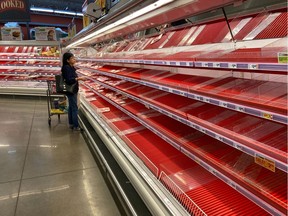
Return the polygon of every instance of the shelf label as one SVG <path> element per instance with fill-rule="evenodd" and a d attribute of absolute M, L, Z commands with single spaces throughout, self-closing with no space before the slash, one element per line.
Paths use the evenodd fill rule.
<path fill-rule="evenodd" d="M 284 52 L 279 52 L 278 55 L 278 63 L 288 63 L 288 53 Z"/>
<path fill-rule="evenodd" d="M 255 163 L 256 163 L 265 168 L 273 172 L 275 172 L 275 161 L 273 161 L 257 154 L 255 154 Z"/>
<path fill-rule="evenodd" d="M 219 105 L 223 107 L 227 107 L 228 106 L 227 102 L 223 102 L 221 101 L 220 100 Z"/>
<path fill-rule="evenodd" d="M 209 63 L 207 62 L 203 62 L 202 65 L 202 67 L 209 67 Z"/>
<path fill-rule="evenodd" d="M 263 113 L 263 118 L 271 120 L 273 119 L 273 115 L 268 113 Z"/>
<path fill-rule="evenodd" d="M 231 181 L 227 181 L 228 185 L 229 185 L 233 188 L 236 189 L 236 187 L 237 187 L 235 183 Z"/>
<path fill-rule="evenodd" d="M 241 112 L 245 112 L 245 108 L 240 106 L 236 106 L 236 110 Z"/>
<path fill-rule="evenodd" d="M 210 99 L 208 98 L 204 98 L 204 102 L 209 103 L 210 103 Z"/>
<path fill-rule="evenodd" d="M 228 67 L 231 68 L 237 68 L 237 64 L 235 63 L 228 63 Z"/>
<path fill-rule="evenodd" d="M 219 136 L 220 135 L 215 135 L 215 139 L 219 140 L 219 141 L 223 142 L 223 137 Z"/>
<path fill-rule="evenodd" d="M 221 66 L 221 64 L 219 63 L 213 63 L 213 67 L 216 68 L 220 68 Z"/>
<path fill-rule="evenodd" d="M 241 146 L 235 143 L 233 144 L 234 148 L 235 148 L 239 150 L 243 149 L 242 148 Z"/>
<path fill-rule="evenodd" d="M 258 69 L 258 65 L 256 64 L 248 64 L 248 68 L 251 69 Z"/>

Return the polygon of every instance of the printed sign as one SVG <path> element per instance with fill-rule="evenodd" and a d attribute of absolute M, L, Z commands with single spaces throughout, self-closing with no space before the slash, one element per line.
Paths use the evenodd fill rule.
<path fill-rule="evenodd" d="M 269 170 L 273 172 L 275 172 L 275 162 L 264 157 L 257 154 L 255 156 L 255 163 L 256 163 Z"/>
<path fill-rule="evenodd" d="M 22 40 L 22 35 L 21 28 L 19 27 L 10 28 L 6 27 L 2 27 L 1 30 L 1 37 L 3 41 L 9 41 Z"/>
<path fill-rule="evenodd" d="M 29 4 L 28 0 L 0 0 L 0 21 L 3 22 L 23 21 L 28 22 L 26 21 L 30 21 Z"/>
<path fill-rule="evenodd" d="M 278 63 L 288 63 L 288 53 L 280 52 L 278 54 Z"/>
<path fill-rule="evenodd" d="M 35 27 L 35 38 L 36 40 L 47 41 L 55 41 L 56 39 L 56 32 L 54 27 Z"/>

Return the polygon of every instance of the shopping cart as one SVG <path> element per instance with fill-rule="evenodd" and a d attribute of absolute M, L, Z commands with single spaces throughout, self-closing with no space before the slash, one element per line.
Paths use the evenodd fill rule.
<path fill-rule="evenodd" d="M 47 83 L 48 88 L 47 91 L 47 96 L 48 114 L 48 123 L 50 127 L 51 125 L 51 116 L 56 115 L 58 115 L 58 120 L 60 123 L 60 115 L 67 114 L 66 98 L 65 95 L 57 93 L 56 94 L 56 89 L 55 85 L 56 85 L 55 81 L 48 80 Z"/>

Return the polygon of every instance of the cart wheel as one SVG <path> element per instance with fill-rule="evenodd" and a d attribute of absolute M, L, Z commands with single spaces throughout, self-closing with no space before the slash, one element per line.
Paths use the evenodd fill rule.
<path fill-rule="evenodd" d="M 49 118 L 48 121 L 48 125 L 51 126 L 51 118 Z"/>

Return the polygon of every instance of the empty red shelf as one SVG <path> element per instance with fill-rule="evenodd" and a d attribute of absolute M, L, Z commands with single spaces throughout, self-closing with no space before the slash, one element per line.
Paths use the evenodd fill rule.
<path fill-rule="evenodd" d="M 174 160 L 181 160 L 180 157 L 186 157 L 174 148 L 166 143 L 161 139 L 157 136 L 146 130 L 141 130 L 141 133 L 136 132 L 131 134 L 126 135 L 126 139 L 127 139 L 133 143 L 132 149 L 136 150 L 135 145 L 137 148 L 137 152 L 143 152 L 139 156 L 141 159 L 144 158 L 143 154 L 150 160 L 143 159 L 145 164 L 155 173 L 155 168 L 151 162 L 152 161 L 156 166 L 164 169 L 165 166 L 167 173 L 167 168 L 164 164 L 169 161 Z M 185 186 L 188 186 L 189 190 L 183 190 L 190 196 L 189 192 L 191 189 L 191 186 L 189 186 L 189 180 L 191 179 L 191 176 L 185 177 L 182 174 L 182 180 L 180 179 L 182 183 L 186 182 Z M 193 130 L 190 132 L 183 129 L 180 136 L 186 137 L 190 133 L 195 134 L 195 139 L 203 136 L 197 136 L 197 132 Z M 237 194 L 236 196 L 244 197 L 243 196 L 233 191 L 230 187 L 223 183 L 223 187 L 226 187 L 232 190 L 229 194 L 232 192 Z M 150 117 L 149 120 L 154 119 L 155 125 L 159 123 L 158 117 Z M 164 121 L 165 128 L 168 124 L 175 129 L 174 124 L 167 123 L 172 120 Z M 202 187 L 206 183 L 211 181 L 206 179 L 205 177 L 206 181 L 201 181 L 201 184 L 198 184 L 199 187 Z M 204 204 L 202 208 L 206 213 L 211 208 L 206 208 Z M 250 201 L 245 205 L 254 206 Z M 181 202 L 181 197 L 177 197 L 178 198 Z M 184 133 L 189 133 L 186 135 L 182 134 Z M 178 166 L 182 166 L 178 162 Z M 129 121 L 133 122 L 132 119 L 127 121 Z M 152 144 L 157 142 L 157 145 Z M 213 179 L 216 181 L 221 181 L 219 180 Z M 161 153 L 158 151 L 161 149 Z M 187 166 L 186 162 L 185 164 L 186 168 Z M 175 166 L 173 166 L 173 167 L 175 171 Z M 225 207 L 221 206 L 221 209 Z M 238 211 L 243 208 L 239 208 Z M 191 161 L 190 163 L 195 163 Z M 220 202 L 223 204 L 223 201 Z M 182 204 L 185 206 L 185 203 Z M 154 145 L 153 147 L 150 145 Z M 218 152 L 218 156 L 220 156 L 219 154 Z M 168 187 L 168 185 L 164 184 Z M 191 135 L 190 140 L 191 142 Z M 217 142 L 219 141 L 214 140 Z M 162 151 L 165 150 L 165 152 Z M 224 205 L 227 206 L 227 204 Z M 236 205 L 239 206 L 239 204 Z M 177 126 L 176 127 L 178 130 Z"/>
<path fill-rule="evenodd" d="M 192 45 L 201 44 L 213 43 L 222 41 L 229 31 L 229 30 L 225 21 L 220 21 L 218 22 L 207 24 L 197 37 L 192 44 Z"/>
<path fill-rule="evenodd" d="M 175 31 L 174 32 L 174 33 L 171 38 L 168 39 L 168 40 L 163 47 L 164 48 L 176 46 L 178 46 L 178 44 L 182 41 L 185 36 L 189 32 L 190 26 L 189 28 L 179 29 Z"/>
<path fill-rule="evenodd" d="M 256 39 L 275 38 L 287 37 L 287 12 L 283 12 L 271 23 L 261 32 L 254 38 Z"/>
<path fill-rule="evenodd" d="M 188 88 L 192 91 L 198 91 L 206 95 L 212 95 L 230 100 L 239 102 L 243 102 L 248 105 L 259 105 L 270 110 L 276 111 L 282 114 L 286 114 L 286 101 L 284 97 L 282 99 L 283 103 L 276 107 L 277 103 L 273 103 L 269 104 L 268 102 L 283 95 L 287 94 L 287 86 L 283 83 L 269 82 L 253 80 L 249 80 L 233 78 L 232 77 L 221 79 L 215 79 L 204 77 L 197 77 L 186 75 L 172 75 L 161 73 L 167 77 L 162 78 L 158 78 L 156 71 L 151 81 L 161 82 L 173 87 L 180 88 Z M 145 76 L 138 71 L 132 77 L 140 77 L 145 79 Z M 204 84 L 200 89 L 196 86 L 203 83 Z M 126 75 L 124 71 L 122 75 Z M 205 83 L 210 83 L 206 86 Z M 130 73 L 129 76 L 132 76 Z"/>
<path fill-rule="evenodd" d="M 267 13 L 261 13 L 263 14 L 259 14 L 251 19 L 235 36 L 233 37 L 237 40 L 242 40 L 255 28 L 270 14 Z"/>

